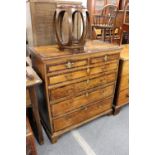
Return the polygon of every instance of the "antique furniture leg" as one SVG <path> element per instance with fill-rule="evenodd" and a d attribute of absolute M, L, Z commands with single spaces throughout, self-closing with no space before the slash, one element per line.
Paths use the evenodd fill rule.
<path fill-rule="evenodd" d="M 103 39 L 105 43 L 106 33 L 107 29 L 106 28 L 103 30 L 104 34 L 104 38 Z"/>
<path fill-rule="evenodd" d="M 32 86 L 34 87 L 30 87 L 28 88 L 30 93 L 30 96 L 32 104 L 32 108 L 33 114 L 35 121 L 37 129 L 37 133 L 38 137 L 37 137 L 40 144 L 43 144 L 43 137 L 41 125 L 39 113 L 38 105 L 38 101 L 36 91 L 35 92 L 36 86 Z"/>
<path fill-rule="evenodd" d="M 52 144 L 57 143 L 58 137 L 52 137 L 51 140 Z"/>
<path fill-rule="evenodd" d="M 26 116 L 26 155 L 37 155 L 37 152 L 35 144 L 34 138 L 30 124 L 28 119 Z"/>
<path fill-rule="evenodd" d="M 120 109 L 122 108 L 114 108 L 114 110 L 113 114 L 116 115 L 120 113 Z"/>

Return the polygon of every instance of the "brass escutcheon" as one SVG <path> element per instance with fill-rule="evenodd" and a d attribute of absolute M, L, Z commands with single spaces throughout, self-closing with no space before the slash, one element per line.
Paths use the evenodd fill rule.
<path fill-rule="evenodd" d="M 87 78 L 87 85 L 90 81 L 89 78 L 88 80 Z"/>
<path fill-rule="evenodd" d="M 87 96 L 90 94 L 87 92 L 86 95 Z"/>
<path fill-rule="evenodd" d="M 70 69 L 74 63 L 71 63 L 69 60 L 66 65 L 67 68 Z"/>
<path fill-rule="evenodd" d="M 104 57 L 104 61 L 107 61 L 108 60 L 108 56 L 106 54 Z"/>

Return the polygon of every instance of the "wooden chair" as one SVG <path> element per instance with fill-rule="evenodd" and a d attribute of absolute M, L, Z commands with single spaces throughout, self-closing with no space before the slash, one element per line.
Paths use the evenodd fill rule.
<path fill-rule="evenodd" d="M 109 40 L 111 43 L 112 41 L 112 31 L 114 28 L 115 21 L 117 13 L 118 8 L 116 7 L 118 6 L 111 4 L 107 4 L 109 5 L 105 5 L 103 9 L 101 14 L 100 15 L 98 14 L 93 15 L 93 25 L 92 23 L 93 38 L 96 39 L 97 37 L 97 35 L 94 35 L 96 30 L 101 30 L 101 37 L 104 41 Z"/>
<path fill-rule="evenodd" d="M 113 42 L 112 40 L 113 44 L 116 40 L 120 42 L 117 43 L 120 45 L 122 44 L 123 36 L 124 36 L 124 32 L 130 33 L 129 32 L 129 3 L 128 1 L 125 5 L 124 10 L 119 10 L 117 14 L 115 22 L 115 26 L 112 33 L 113 35 Z M 117 28 L 117 32 L 116 34 L 116 30 Z M 128 41 L 129 43 L 129 40 Z"/>

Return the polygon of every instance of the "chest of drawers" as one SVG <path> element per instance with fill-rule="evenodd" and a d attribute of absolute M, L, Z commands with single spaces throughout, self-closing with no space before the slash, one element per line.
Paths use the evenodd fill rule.
<path fill-rule="evenodd" d="M 40 96 L 44 93 L 46 97 L 46 101 L 43 101 L 40 105 L 40 110 L 42 122 L 51 141 L 54 143 L 60 135 L 70 130 L 94 119 L 98 117 L 112 112 L 112 105 L 116 81 L 121 47 L 104 43 L 99 41 L 88 41 L 85 46 L 85 50 L 80 53 L 74 54 L 70 51 L 59 51 L 56 45 L 35 47 L 31 48 L 32 62 L 35 69 L 42 78 L 44 82 Z"/>
<path fill-rule="evenodd" d="M 120 54 L 120 59 L 119 66 L 118 77 L 116 87 L 114 102 L 114 114 L 115 114 L 119 113 L 120 109 L 120 108 L 129 103 L 129 59 L 128 54 L 129 50 L 129 46 L 127 43 L 126 45 L 122 45 L 123 47 L 123 49 Z"/>

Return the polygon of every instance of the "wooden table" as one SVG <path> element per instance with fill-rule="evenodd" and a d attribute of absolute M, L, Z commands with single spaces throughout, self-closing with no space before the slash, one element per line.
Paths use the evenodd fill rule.
<path fill-rule="evenodd" d="M 41 84 L 42 82 L 42 81 L 36 73 L 31 66 L 27 66 L 26 69 L 27 74 L 30 75 L 31 78 L 28 78 L 27 76 L 26 81 L 26 108 L 31 107 L 32 107 L 32 110 L 34 119 L 34 123 L 36 127 L 36 132 L 37 136 L 36 137 L 39 143 L 42 144 L 43 144 L 43 138 L 42 129 L 41 125 L 39 112 L 38 105 L 37 91 L 36 90 L 37 85 Z"/>

